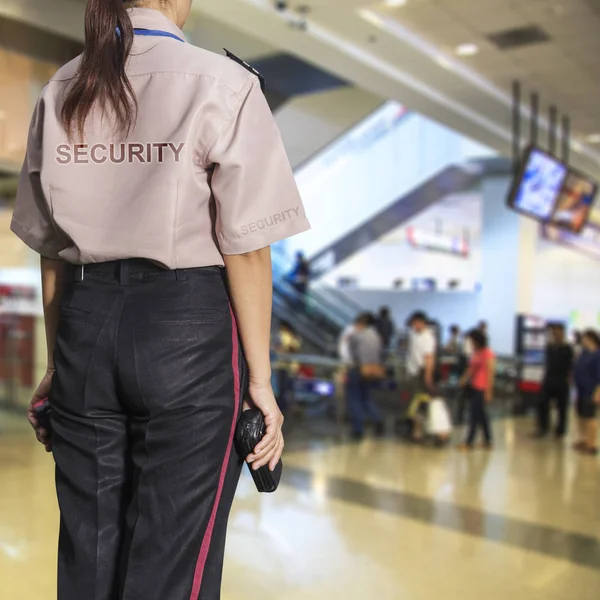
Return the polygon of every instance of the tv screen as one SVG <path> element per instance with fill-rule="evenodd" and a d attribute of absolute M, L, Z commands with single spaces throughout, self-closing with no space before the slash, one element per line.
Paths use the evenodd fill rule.
<path fill-rule="evenodd" d="M 588 221 L 590 212 L 597 192 L 597 186 L 594 182 L 572 170 L 568 174 L 565 180 L 557 201 L 555 210 L 550 223 L 569 230 L 576 233 L 580 232 Z"/>
<path fill-rule="evenodd" d="M 532 147 L 527 152 L 520 172 L 515 182 L 509 203 L 515 210 L 542 221 L 549 221 L 553 215 L 557 200 L 568 173 L 568 168 L 555 158 L 537 147 Z"/>
<path fill-rule="evenodd" d="M 581 231 L 588 221 L 597 191 L 597 184 L 540 148 L 531 146 L 526 153 L 520 170 L 514 182 L 508 202 L 510 207 L 519 212 L 545 223 L 577 233 Z"/>

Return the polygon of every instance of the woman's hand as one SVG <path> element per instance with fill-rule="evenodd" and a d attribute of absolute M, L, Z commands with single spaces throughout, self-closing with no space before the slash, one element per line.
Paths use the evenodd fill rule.
<path fill-rule="evenodd" d="M 484 398 L 486 403 L 491 403 L 493 400 L 493 394 L 492 390 L 487 390 L 485 393 Z"/>
<path fill-rule="evenodd" d="M 36 434 L 37 440 L 43 445 L 44 445 L 47 452 L 51 452 L 52 449 L 50 433 L 41 427 L 40 427 L 35 414 L 34 405 L 40 401 L 48 398 L 54 373 L 53 369 L 49 368 L 34 394 L 29 406 L 27 413 L 29 423 L 31 424 Z"/>
<path fill-rule="evenodd" d="M 593 397 L 595 405 L 596 404 L 600 404 L 600 387 L 599 385 L 596 389 Z"/>
<path fill-rule="evenodd" d="M 282 427 L 284 419 L 282 414 L 278 406 L 270 383 L 260 384 L 250 382 L 249 391 L 250 398 L 255 407 L 263 413 L 265 419 L 266 429 L 266 434 L 262 441 L 257 445 L 252 454 L 247 457 L 247 462 L 256 470 L 268 464 L 271 471 L 274 471 L 281 458 L 284 447 L 284 441 L 282 431 Z"/>

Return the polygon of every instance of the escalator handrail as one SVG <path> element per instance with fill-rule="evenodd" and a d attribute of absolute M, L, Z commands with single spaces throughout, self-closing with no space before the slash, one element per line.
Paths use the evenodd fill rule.
<path fill-rule="evenodd" d="M 357 316 L 366 311 L 363 307 L 340 290 L 321 285 L 311 288 L 310 293 L 319 295 L 321 301 L 335 307 L 340 314 L 344 313 L 343 318 L 349 323 L 353 322 Z"/>
<path fill-rule="evenodd" d="M 285 318 L 294 326 L 298 325 L 314 334 L 318 332 L 321 339 L 328 344 L 333 345 L 337 343 L 337 330 L 335 333 L 322 328 L 315 327 L 314 319 L 305 314 L 304 312 L 296 310 L 294 306 L 290 306 L 286 297 L 280 294 L 277 290 L 273 290 L 273 300 L 279 304 L 292 318 Z"/>
<path fill-rule="evenodd" d="M 336 329 L 341 330 L 349 323 L 342 315 L 336 314 L 333 309 L 313 297 L 312 298 L 309 292 L 306 296 L 297 291 L 285 278 L 274 280 L 273 284 L 275 289 L 284 296 L 294 301 L 307 301 L 310 306 L 313 307 L 333 325 Z"/>
<path fill-rule="evenodd" d="M 273 303 L 281 308 L 285 318 L 295 329 L 299 333 L 302 338 L 325 353 L 329 355 L 335 354 L 337 346 L 332 340 L 326 339 L 313 328 L 299 319 L 297 313 L 290 309 L 287 305 L 274 295 Z"/>

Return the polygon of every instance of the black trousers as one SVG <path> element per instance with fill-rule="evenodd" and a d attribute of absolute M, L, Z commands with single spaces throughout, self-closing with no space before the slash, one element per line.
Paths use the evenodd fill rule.
<path fill-rule="evenodd" d="M 485 443 L 490 444 L 492 439 L 490 423 L 483 391 L 470 388 L 470 395 L 469 431 L 466 443 L 471 446 L 474 442 L 478 429 L 481 428 L 483 432 Z"/>
<path fill-rule="evenodd" d="M 540 397 L 538 407 L 538 430 L 540 434 L 547 434 L 550 428 L 550 412 L 552 401 L 556 403 L 558 418 L 556 429 L 557 435 L 565 435 L 568 425 L 568 411 L 570 391 L 569 383 L 566 381 L 545 381 Z"/>
<path fill-rule="evenodd" d="M 59 552 L 58 600 L 219 600 L 227 521 L 242 465 L 233 444 L 235 426 L 240 414 L 246 369 L 220 268 L 166 271 L 142 260 L 96 264 L 85 268 L 83 281 L 70 281 L 63 297 L 55 358 L 56 368 L 50 399 L 53 410 L 53 451 L 56 464 L 56 483 L 61 514 Z"/>

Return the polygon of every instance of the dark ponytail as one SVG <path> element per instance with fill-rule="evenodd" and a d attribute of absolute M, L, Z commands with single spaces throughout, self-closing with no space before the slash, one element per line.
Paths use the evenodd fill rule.
<path fill-rule="evenodd" d="M 137 103 L 134 92 L 124 69 L 132 48 L 134 36 L 132 23 L 125 5 L 125 0 L 88 0 L 85 17 L 85 46 L 78 72 L 67 92 L 61 115 L 63 123 L 71 138 L 75 132 L 83 140 L 85 124 L 93 108 L 97 104 L 105 114 L 108 110 L 115 119 L 115 133 L 123 138 L 127 137 L 135 123 L 137 115 Z"/>

